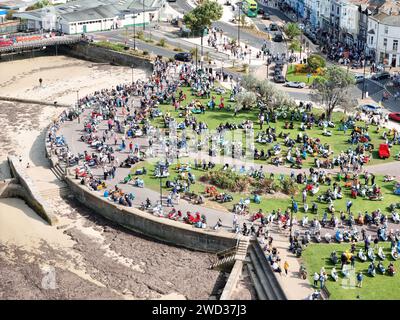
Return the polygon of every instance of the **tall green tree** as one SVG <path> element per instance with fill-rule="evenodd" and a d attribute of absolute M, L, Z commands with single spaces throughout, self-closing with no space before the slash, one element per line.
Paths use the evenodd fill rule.
<path fill-rule="evenodd" d="M 210 0 L 206 0 L 189 12 L 184 15 L 183 20 L 186 25 L 191 29 L 191 31 L 197 34 L 200 33 L 201 35 L 201 46 L 203 46 L 203 38 L 204 30 L 211 27 L 212 22 L 219 20 L 222 16 L 223 12 L 223 8 L 218 2 Z"/>
<path fill-rule="evenodd" d="M 313 85 L 314 87 L 313 92 L 318 100 L 323 105 L 325 110 L 325 114 L 328 120 L 331 120 L 332 113 L 336 107 L 341 106 L 346 110 L 346 103 L 348 103 L 348 91 L 351 86 L 355 83 L 353 76 L 346 73 L 346 71 L 336 66 L 329 66 L 325 72 L 323 77 L 318 77 L 314 80 Z"/>
<path fill-rule="evenodd" d="M 286 24 L 285 28 L 284 29 L 286 34 L 290 40 L 291 40 L 297 37 L 301 34 L 301 30 L 298 25 L 297 23 L 291 23 L 293 22 Z"/>
<path fill-rule="evenodd" d="M 47 6 L 51 5 L 49 0 L 42 0 L 35 3 L 35 4 L 30 6 L 26 8 L 26 11 L 30 11 L 43 8 Z"/>

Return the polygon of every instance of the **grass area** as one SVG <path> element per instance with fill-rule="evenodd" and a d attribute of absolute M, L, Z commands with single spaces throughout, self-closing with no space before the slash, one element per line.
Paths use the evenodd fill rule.
<path fill-rule="evenodd" d="M 309 78 L 307 78 L 307 73 L 296 73 L 295 70 L 295 65 L 291 64 L 290 64 L 287 71 L 286 76 L 287 81 L 292 81 L 303 82 L 307 84 L 307 85 L 311 85 L 313 82 L 318 76 L 314 75 L 313 75 Z"/>
<path fill-rule="evenodd" d="M 348 279 L 344 279 L 340 272 L 340 262 L 335 266 L 339 276 L 337 283 L 330 277 L 325 284 L 331 295 L 329 299 L 338 300 L 387 300 L 400 299 L 399 275 L 397 274 L 393 277 L 386 274 L 382 275 L 378 270 L 375 277 L 370 277 L 367 272 L 370 261 L 362 262 L 356 257 L 355 268 L 355 273 L 362 272 L 364 276 L 362 289 L 355 287 L 356 281 L 352 282 Z M 314 272 L 319 273 L 323 265 L 328 275 L 330 275 L 333 265 L 329 258 L 332 251 L 336 251 L 340 260 L 341 253 L 349 250 L 351 245 L 349 243 L 345 244 L 310 244 L 303 253 L 302 258 L 308 270 L 310 283 L 313 284 L 313 276 Z M 387 259 L 382 262 L 386 270 L 390 262 L 394 262 L 395 268 L 398 274 L 400 267 L 400 261 L 393 261 L 390 255 L 390 243 L 386 242 L 380 242 L 379 244 L 384 250 Z M 365 248 L 360 242 L 357 246 L 357 253 L 360 248 Z M 377 265 L 378 261 L 374 264 Z"/>
<path fill-rule="evenodd" d="M 358 212 L 364 213 L 366 211 L 370 212 L 379 208 L 384 214 L 389 214 L 388 206 L 393 203 L 400 202 L 400 197 L 393 193 L 393 188 L 396 182 L 383 182 L 383 176 L 377 176 L 376 182 L 381 188 L 383 196 L 383 201 L 374 201 L 362 198 L 352 199 L 354 216 L 357 217 Z M 285 210 L 291 207 L 290 195 L 279 193 L 279 197 L 271 194 L 265 195 L 261 195 L 261 204 L 256 204 L 252 200 L 250 206 L 250 212 L 254 213 L 260 209 L 264 212 L 268 212 L 279 209 Z M 309 211 L 307 214 L 310 221 L 315 217 L 322 218 L 324 212 L 327 211 L 328 204 L 317 201 L 317 197 L 327 191 L 330 186 L 324 185 L 320 185 L 320 191 L 314 196 L 308 195 L 307 201 L 309 208 L 314 200 L 318 205 L 318 213 L 314 214 Z M 190 186 L 190 190 L 198 194 L 203 194 L 205 190 L 206 184 L 199 181 L 200 177 L 204 175 L 206 171 L 193 169 L 193 159 L 184 158 L 180 160 L 181 164 L 192 163 L 192 173 L 196 178 L 196 183 Z M 145 186 L 156 191 L 160 190 L 160 180 L 154 176 L 154 170 L 155 164 L 146 162 L 142 164 L 146 167 L 148 173 L 142 177 L 145 183 Z M 233 202 L 221 203 L 221 206 L 229 210 L 242 198 L 250 197 L 251 200 L 253 199 L 251 192 L 240 193 L 230 192 L 217 187 L 218 192 L 227 192 L 233 196 Z M 341 210 L 346 211 L 346 202 L 350 197 L 350 189 L 344 188 L 344 180 L 339 183 L 342 187 L 343 198 L 334 201 L 335 208 L 338 215 Z M 302 199 L 301 192 L 305 186 L 303 185 L 298 185 L 298 194 L 293 196 L 299 205 L 299 213 L 292 215 L 299 220 L 305 215 L 302 204 Z M 171 165 L 170 170 L 170 177 L 162 179 L 162 187 L 165 193 L 169 191 L 165 185 L 167 180 L 172 180 L 179 175 L 175 169 L 175 165 Z M 275 183 L 280 187 L 279 176 L 275 174 Z M 212 170 L 220 170 L 222 166 L 218 165 Z M 215 201 L 212 200 L 214 208 Z M 139 163 L 139 168 L 143 165 Z"/>
<path fill-rule="evenodd" d="M 231 123 L 239 124 L 246 120 L 251 120 L 254 124 L 254 136 L 256 137 L 260 130 L 258 123 L 258 109 L 256 108 L 246 111 L 239 111 L 236 117 L 233 116 L 234 102 L 229 102 L 230 93 L 226 92 L 223 96 L 224 98 L 225 108 L 221 109 L 208 110 L 203 114 L 197 114 L 196 118 L 200 121 L 206 122 L 210 130 L 214 129 L 222 123 L 230 122 Z M 349 129 L 346 134 L 338 129 L 340 121 L 346 117 L 343 113 L 335 112 L 332 117 L 332 121 L 336 124 L 336 128 L 330 128 L 333 134 L 329 137 L 323 135 L 323 129 L 319 127 L 314 127 L 306 132 L 309 137 L 320 139 L 322 144 L 329 144 L 334 153 L 334 157 L 342 151 L 346 151 L 351 148 L 355 149 L 357 145 L 352 145 L 348 143 L 351 132 Z M 393 156 L 400 151 L 400 145 L 395 145 L 391 150 L 392 158 L 385 160 L 379 159 L 377 151 L 380 143 L 384 143 L 384 141 L 376 131 L 376 127 L 370 126 L 368 131 L 371 138 L 371 142 L 375 147 L 371 154 L 372 158 L 369 164 L 376 164 L 393 161 Z M 294 129 L 284 129 L 285 119 L 279 119 L 276 123 L 270 122 L 271 127 L 275 128 L 278 136 L 280 132 L 290 133 L 290 137 L 295 139 L 299 131 L 301 121 L 294 121 Z M 186 98 L 180 105 L 185 106 L 195 99 L 206 106 L 210 99 L 204 98 L 200 98 L 192 95 L 189 87 L 182 87 L 182 91 L 186 94 Z M 179 110 L 175 111 L 172 105 L 163 104 L 158 107 L 164 114 L 167 112 L 179 122 L 183 121 L 183 118 L 179 118 Z M 314 159 L 310 154 L 303 162 L 303 167 L 308 167 L 313 166 Z M 272 144 L 261 144 L 256 141 L 256 148 L 266 151 L 274 145 Z M 152 121 L 153 125 L 160 127 L 164 126 L 162 118 L 160 117 Z M 283 156 L 286 156 L 287 148 L 283 145 L 284 139 L 277 138 L 277 143 L 281 143 Z M 212 95 L 216 97 L 216 104 L 219 105 L 221 96 L 213 92 Z M 318 116 L 324 111 L 320 109 L 314 109 L 313 113 Z M 355 125 L 361 126 L 365 126 L 363 122 L 360 122 Z M 265 163 L 265 161 L 257 160 L 256 163 Z M 265 130 L 267 126 L 262 127 Z"/>

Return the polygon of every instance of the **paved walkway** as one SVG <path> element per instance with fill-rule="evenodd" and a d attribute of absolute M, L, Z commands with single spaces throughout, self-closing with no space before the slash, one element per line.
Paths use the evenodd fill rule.
<path fill-rule="evenodd" d="M 272 246 L 277 248 L 279 255 L 281 259 L 280 265 L 282 272 L 280 277 L 277 273 L 277 278 L 279 282 L 284 290 L 288 299 L 291 300 L 303 300 L 310 296 L 315 290 L 310 286 L 308 279 L 304 280 L 299 276 L 300 260 L 292 253 L 288 249 L 288 234 L 284 234 L 282 231 L 278 230 L 277 225 L 273 225 L 272 229 L 269 231 L 273 238 Z M 287 261 L 289 265 L 288 274 L 286 275 L 283 268 L 285 261 Z"/>

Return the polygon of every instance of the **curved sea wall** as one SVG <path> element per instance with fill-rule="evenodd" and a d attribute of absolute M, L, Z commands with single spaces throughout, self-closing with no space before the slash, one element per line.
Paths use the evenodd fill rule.
<path fill-rule="evenodd" d="M 65 180 L 76 198 L 83 204 L 104 217 L 125 227 L 136 232 L 170 244 L 198 251 L 211 252 L 217 252 L 235 246 L 237 241 L 235 234 L 221 230 L 217 231 L 207 231 L 182 223 L 154 216 L 152 214 L 145 212 L 133 207 L 127 207 L 111 202 L 102 196 L 97 192 L 92 191 L 79 183 L 80 181 L 67 176 Z"/>

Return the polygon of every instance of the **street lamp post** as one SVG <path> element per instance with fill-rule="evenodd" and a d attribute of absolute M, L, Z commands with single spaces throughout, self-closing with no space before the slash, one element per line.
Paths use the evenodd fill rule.
<path fill-rule="evenodd" d="M 303 29 L 304 28 L 300 27 L 300 64 L 302 61 L 302 53 L 303 37 Z"/>
<path fill-rule="evenodd" d="M 291 243 L 292 239 L 292 234 L 293 218 L 293 210 L 291 210 L 290 221 L 290 233 L 289 240 Z"/>
<path fill-rule="evenodd" d="M 133 20 L 133 31 L 134 45 L 134 49 L 136 52 L 136 20 L 135 22 L 137 15 L 135 14 L 132 16 Z"/>
<path fill-rule="evenodd" d="M 133 85 L 134 80 L 133 73 L 134 69 L 134 65 L 132 63 L 131 68 L 132 73 L 131 76 L 131 82 Z"/>
<path fill-rule="evenodd" d="M 143 0 L 143 31 L 145 31 L 145 0 Z"/>
<path fill-rule="evenodd" d="M 239 4 L 238 9 L 238 46 L 240 46 L 240 29 L 241 17 L 240 13 L 241 11 L 241 7 Z"/>
<path fill-rule="evenodd" d="M 79 90 L 76 91 L 77 95 L 77 107 L 79 107 Z"/>
<path fill-rule="evenodd" d="M 271 63 L 269 56 L 267 59 L 267 64 L 266 62 L 267 68 L 267 81 L 269 78 L 269 69 L 270 61 Z"/>
<path fill-rule="evenodd" d="M 365 37 L 364 42 L 364 54 L 363 52 L 364 59 L 363 78 L 362 97 L 362 99 L 364 99 L 366 88 L 365 89 L 366 83 L 366 61 L 367 63 L 366 56 L 367 41 L 368 31 L 368 19 L 370 14 L 371 16 L 371 12 L 367 8 L 364 10 L 363 11 L 360 5 L 359 9 L 361 12 L 362 13 L 366 15 Z"/>

